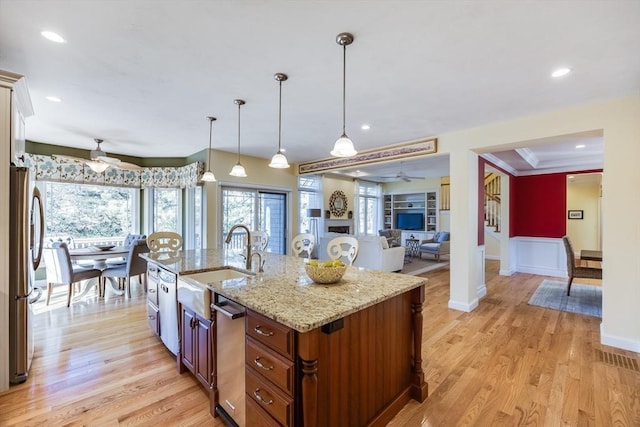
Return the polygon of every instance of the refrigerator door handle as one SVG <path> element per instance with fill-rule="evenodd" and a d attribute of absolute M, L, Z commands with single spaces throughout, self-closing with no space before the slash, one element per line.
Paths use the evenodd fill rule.
<path fill-rule="evenodd" d="M 31 304 L 32 304 L 38 301 L 40 298 L 42 294 L 42 289 L 40 288 L 33 288 L 32 292 L 30 292 L 30 294 L 33 293 L 34 289 L 36 292 L 38 294 L 30 299 L 29 299 L 28 303 Z"/>
<path fill-rule="evenodd" d="M 30 242 L 33 258 L 33 270 L 36 271 L 41 261 L 43 248 L 44 230 L 44 214 L 41 194 L 38 188 L 34 186 L 33 191 L 33 197 L 30 224 L 31 231 L 30 236 Z M 37 202 L 38 208 L 39 229 L 38 238 L 39 242 L 37 247 L 35 247 L 35 221 L 34 217 L 35 205 Z M 34 254 L 34 250 L 37 251 L 37 255 Z"/>

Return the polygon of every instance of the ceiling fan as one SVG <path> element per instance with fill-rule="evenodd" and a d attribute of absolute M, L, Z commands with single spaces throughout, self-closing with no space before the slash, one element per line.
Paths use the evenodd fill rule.
<path fill-rule="evenodd" d="M 96 148 L 90 151 L 90 158 L 86 159 L 70 156 L 60 155 L 56 155 L 56 157 L 81 161 L 90 167 L 95 173 L 101 173 L 110 167 L 113 167 L 124 170 L 132 170 L 136 171 L 144 169 L 137 165 L 131 163 L 120 161 L 122 160 L 112 157 L 108 157 L 106 152 L 102 150 L 100 145 L 104 140 L 96 138 L 94 140 L 97 144 Z"/>
<path fill-rule="evenodd" d="M 381 176 L 378 178 L 387 179 L 394 179 L 396 180 L 401 179 L 406 182 L 411 182 L 412 180 L 419 179 L 425 179 L 424 177 L 412 176 L 407 175 L 404 171 L 400 171 L 394 176 Z"/>

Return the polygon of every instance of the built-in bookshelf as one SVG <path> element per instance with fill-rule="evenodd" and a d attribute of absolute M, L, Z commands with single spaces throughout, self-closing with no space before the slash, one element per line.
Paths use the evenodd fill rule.
<path fill-rule="evenodd" d="M 383 196 L 383 228 L 387 229 L 398 228 L 402 228 L 402 224 L 398 223 L 398 213 L 417 214 L 422 214 L 423 222 L 422 228 L 416 229 L 414 223 L 411 224 L 411 228 L 417 231 L 436 231 L 438 226 L 438 216 L 437 191 L 428 191 L 424 192 L 416 193 L 388 194 Z M 408 215 L 404 218 L 416 220 L 417 216 Z"/>

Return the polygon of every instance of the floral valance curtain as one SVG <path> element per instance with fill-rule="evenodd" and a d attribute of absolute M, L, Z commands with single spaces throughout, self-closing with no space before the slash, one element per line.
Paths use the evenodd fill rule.
<path fill-rule="evenodd" d="M 24 166 L 29 167 L 37 180 L 112 186 L 136 188 L 186 188 L 195 187 L 204 171 L 204 163 L 196 162 L 180 167 L 151 167 L 136 171 L 119 169 L 115 167 L 110 167 L 101 173 L 96 173 L 87 165 L 83 161 L 64 157 L 29 154 L 24 154 Z"/>

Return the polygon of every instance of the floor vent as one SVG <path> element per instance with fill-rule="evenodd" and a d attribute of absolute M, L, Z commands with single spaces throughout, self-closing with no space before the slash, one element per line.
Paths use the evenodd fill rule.
<path fill-rule="evenodd" d="M 596 360 L 605 363 L 615 366 L 631 370 L 636 372 L 640 372 L 640 368 L 637 360 L 629 357 L 596 349 Z"/>

